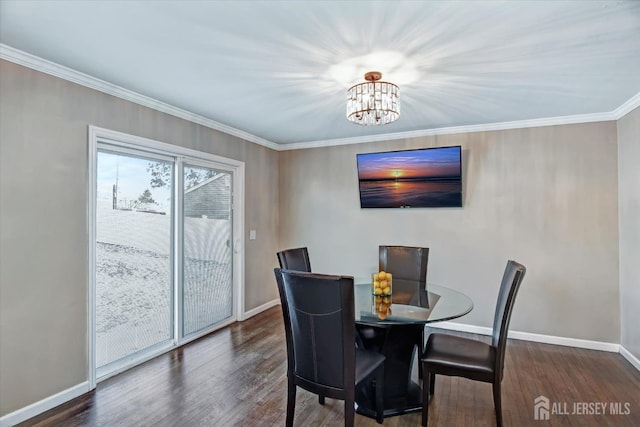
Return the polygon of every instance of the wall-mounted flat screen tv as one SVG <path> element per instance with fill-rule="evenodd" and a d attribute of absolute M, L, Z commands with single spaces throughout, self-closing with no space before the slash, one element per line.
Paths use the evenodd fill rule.
<path fill-rule="evenodd" d="M 462 197 L 461 146 L 453 146 L 388 152 L 357 154 L 357 162 L 361 208 L 409 208 L 432 207 L 462 207 Z"/>

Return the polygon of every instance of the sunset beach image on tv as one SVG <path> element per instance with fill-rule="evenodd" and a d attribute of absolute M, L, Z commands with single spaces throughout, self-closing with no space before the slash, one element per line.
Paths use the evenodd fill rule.
<path fill-rule="evenodd" d="M 461 146 L 454 146 L 389 152 L 357 154 L 357 162 L 361 208 L 406 208 L 429 207 L 462 207 Z"/>

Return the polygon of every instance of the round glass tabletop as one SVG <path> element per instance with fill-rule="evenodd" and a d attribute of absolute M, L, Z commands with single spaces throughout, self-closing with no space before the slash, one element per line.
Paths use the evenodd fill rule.
<path fill-rule="evenodd" d="M 391 296 L 373 296 L 371 278 L 355 279 L 355 320 L 360 323 L 389 324 L 422 324 L 453 319 L 466 315 L 473 309 L 473 302 L 469 297 L 453 289 L 429 283 L 422 282 L 394 279 Z"/>

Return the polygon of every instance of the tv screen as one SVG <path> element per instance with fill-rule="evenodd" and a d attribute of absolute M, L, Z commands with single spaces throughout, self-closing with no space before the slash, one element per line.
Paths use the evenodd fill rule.
<path fill-rule="evenodd" d="M 461 146 L 453 146 L 388 152 L 357 154 L 357 162 L 361 208 L 407 208 L 430 207 L 462 207 Z"/>

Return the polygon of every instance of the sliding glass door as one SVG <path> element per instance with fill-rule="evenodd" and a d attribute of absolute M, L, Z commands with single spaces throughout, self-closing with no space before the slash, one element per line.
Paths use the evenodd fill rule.
<path fill-rule="evenodd" d="M 234 179 L 236 171 L 233 167 L 205 159 L 212 156 L 203 154 L 203 158 L 185 155 L 179 151 L 174 155 L 166 149 L 174 147 L 159 143 L 160 150 L 120 141 L 102 140 L 95 138 L 92 165 L 92 240 L 90 256 L 92 263 L 91 287 L 92 336 L 91 351 L 93 383 L 234 321 L 236 317 L 237 285 L 236 275 L 239 269 L 235 262 L 234 233 L 238 231 L 234 215 Z"/>
<path fill-rule="evenodd" d="M 99 150 L 97 154 L 97 181 L 95 262 L 96 282 L 96 364 L 99 372 L 108 371 L 123 360 L 173 340 L 174 336 L 172 303 L 173 299 L 172 249 L 173 163 L 169 157 L 133 155 L 129 152 Z M 153 188 L 152 170 L 168 170 L 166 186 Z"/>
<path fill-rule="evenodd" d="M 233 309 L 232 252 L 232 185 L 230 173 L 212 168 L 190 164 L 183 164 L 183 186 L 184 190 L 182 215 L 183 233 L 183 272 L 182 276 L 183 290 L 183 335 L 187 336 L 206 328 L 232 316 Z"/>

